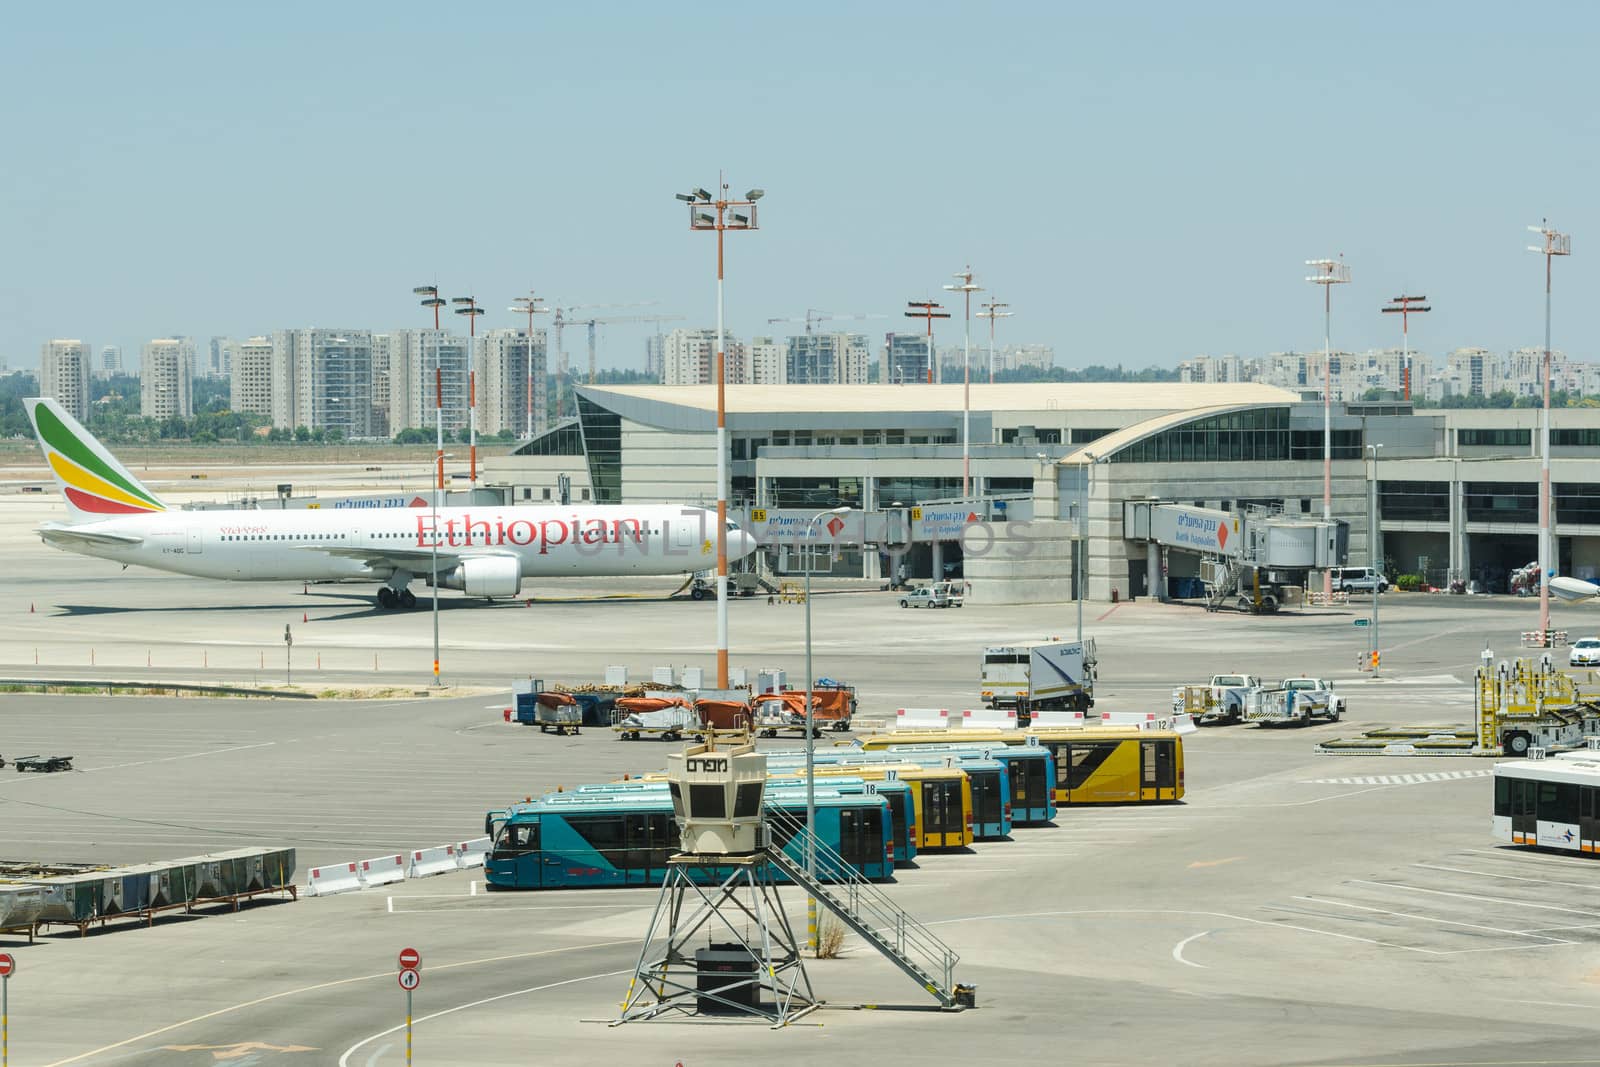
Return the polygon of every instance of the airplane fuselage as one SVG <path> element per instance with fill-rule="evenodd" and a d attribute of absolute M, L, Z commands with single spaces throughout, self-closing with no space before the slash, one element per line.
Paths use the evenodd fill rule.
<path fill-rule="evenodd" d="M 120 563 L 202 577 L 233 580 L 387 580 L 398 570 L 427 580 L 435 547 L 441 574 L 461 561 L 478 557 L 516 558 L 521 577 L 643 575 L 693 572 L 715 566 L 716 516 L 705 509 L 676 505 L 528 506 L 512 507 L 446 507 L 428 508 L 165 511 L 41 529 L 45 541 L 67 550 Z M 728 533 L 730 559 L 746 555 L 753 546 L 748 534 L 735 530 Z"/>

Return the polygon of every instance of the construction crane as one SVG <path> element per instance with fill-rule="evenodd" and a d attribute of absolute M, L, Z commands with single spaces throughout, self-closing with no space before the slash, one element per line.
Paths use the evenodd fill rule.
<path fill-rule="evenodd" d="M 568 362 L 562 341 L 564 326 L 586 326 L 588 331 L 588 384 L 594 384 L 596 376 L 597 348 L 596 328 L 601 325 L 629 323 L 656 323 L 682 320 L 685 316 L 668 314 L 630 315 L 603 317 L 576 315 L 570 313 L 594 308 L 651 306 L 656 301 L 630 304 L 600 305 L 575 305 L 555 309 L 553 320 L 557 353 L 557 419 L 564 414 L 563 382 L 570 386 Z"/>
<path fill-rule="evenodd" d="M 767 320 L 769 324 L 790 323 L 804 322 L 806 328 L 805 332 L 809 335 L 813 333 L 815 325 L 820 322 L 838 320 L 856 320 L 879 319 L 887 316 L 876 314 L 861 314 L 849 313 L 835 314 L 830 312 L 812 309 L 808 309 L 803 318 L 772 318 Z"/>

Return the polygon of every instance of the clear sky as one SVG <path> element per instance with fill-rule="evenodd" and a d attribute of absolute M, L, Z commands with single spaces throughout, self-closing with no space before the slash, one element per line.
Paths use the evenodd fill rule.
<path fill-rule="evenodd" d="M 1578 358 L 1599 359 L 1600 199 L 1596 194 L 1599 7 L 1588 3 L 1091 4 L 819 3 L 721 8 L 657 4 L 159 3 L 10 6 L 0 38 L 0 85 L 7 103 L 0 175 L 0 361 L 31 367 L 51 336 L 136 347 L 155 335 L 238 336 L 297 326 L 388 329 L 426 322 L 410 288 L 436 281 L 448 295 L 475 294 L 489 310 L 479 327 L 517 325 L 506 305 L 529 290 L 569 303 L 650 302 L 698 327 L 714 322 L 714 236 L 691 233 L 674 191 L 713 184 L 723 167 L 735 193 L 764 186 L 760 233 L 730 235 L 726 315 L 736 335 L 802 329 L 765 321 L 818 309 L 885 316 L 840 326 L 875 334 L 909 327 L 904 302 L 934 293 L 964 264 L 1015 311 L 1001 337 L 1054 345 L 1059 364 L 1172 365 L 1187 356 L 1321 347 L 1323 305 L 1302 261 L 1344 253 L 1355 280 L 1335 293 L 1334 345 L 1357 349 L 1398 343 L 1399 323 L 1378 308 L 1401 291 L 1427 294 L 1435 311 L 1412 324 L 1414 345 L 1433 353 L 1469 343 L 1499 349 L 1543 343 L 1543 266 L 1524 227 L 1544 217 L 1573 236 L 1574 255 L 1556 263 L 1555 346 Z M 602 365 L 642 366 L 645 328 L 617 326 L 602 332 Z M 960 340 L 959 311 L 939 340 Z"/>

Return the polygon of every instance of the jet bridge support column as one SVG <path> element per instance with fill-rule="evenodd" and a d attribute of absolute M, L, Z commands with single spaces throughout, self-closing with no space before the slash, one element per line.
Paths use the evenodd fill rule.
<path fill-rule="evenodd" d="M 1166 602 L 1166 591 L 1160 580 L 1160 569 L 1161 547 L 1156 541 L 1152 540 L 1147 543 L 1147 559 L 1146 563 L 1147 575 L 1146 585 L 1149 596 L 1158 602 Z"/>

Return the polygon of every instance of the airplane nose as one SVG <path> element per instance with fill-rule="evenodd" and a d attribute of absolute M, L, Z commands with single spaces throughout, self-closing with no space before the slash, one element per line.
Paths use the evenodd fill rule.
<path fill-rule="evenodd" d="M 742 530 L 730 531 L 728 542 L 728 553 L 731 560 L 741 559 L 753 553 L 757 547 L 756 539 L 749 533 Z"/>

